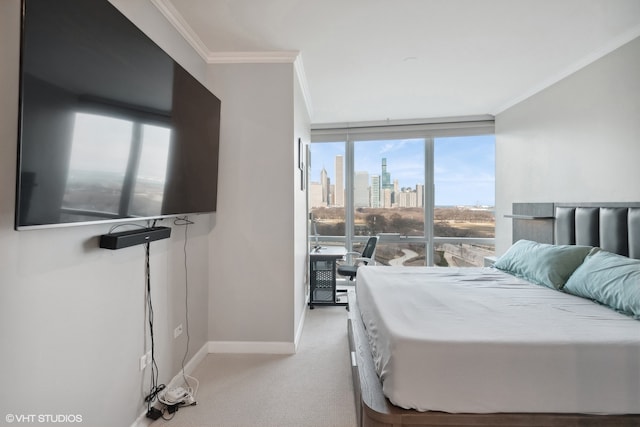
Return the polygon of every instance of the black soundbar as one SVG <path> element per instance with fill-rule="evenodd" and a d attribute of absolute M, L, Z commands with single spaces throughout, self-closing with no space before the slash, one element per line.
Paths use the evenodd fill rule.
<path fill-rule="evenodd" d="M 171 233 L 171 228 L 167 227 L 149 227 L 151 228 L 137 229 L 114 233 L 106 234 L 100 236 L 100 248 L 110 249 L 114 250 L 154 241 L 169 238 Z"/>

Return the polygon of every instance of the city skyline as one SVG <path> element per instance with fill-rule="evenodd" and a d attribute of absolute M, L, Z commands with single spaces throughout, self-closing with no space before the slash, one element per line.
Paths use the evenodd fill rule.
<path fill-rule="evenodd" d="M 434 157 L 435 204 L 439 206 L 476 205 L 495 206 L 495 139 L 493 135 L 483 135 L 468 137 L 435 138 Z M 410 188 L 415 190 L 417 185 L 424 185 L 424 145 L 422 139 L 407 139 L 358 142 L 354 143 L 354 171 L 356 175 L 360 172 L 366 172 L 371 177 L 377 175 L 382 182 L 382 159 L 386 159 L 386 170 L 390 178 L 390 184 L 398 181 L 398 188 Z M 332 185 L 335 185 L 335 156 L 344 156 L 344 143 L 311 144 L 311 168 L 310 182 L 320 182 L 320 170 L 325 169 Z"/>

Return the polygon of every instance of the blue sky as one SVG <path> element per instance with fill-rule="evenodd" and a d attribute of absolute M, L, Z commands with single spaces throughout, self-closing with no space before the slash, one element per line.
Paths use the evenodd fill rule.
<path fill-rule="evenodd" d="M 493 135 L 467 137 L 436 138 L 434 147 L 435 165 L 435 204 L 439 206 L 446 205 L 495 205 L 495 139 Z M 417 184 L 424 184 L 424 152 L 422 140 L 410 140 L 376 141 L 356 142 L 354 146 L 355 162 L 355 171 L 367 171 L 371 175 L 381 175 L 381 158 L 387 158 L 387 170 L 391 175 L 391 181 L 398 179 L 400 187 L 413 187 Z M 339 154 L 344 155 L 344 143 L 311 144 L 311 172 L 310 181 L 319 182 L 322 168 L 326 169 L 332 182 L 335 182 L 335 156 Z"/>

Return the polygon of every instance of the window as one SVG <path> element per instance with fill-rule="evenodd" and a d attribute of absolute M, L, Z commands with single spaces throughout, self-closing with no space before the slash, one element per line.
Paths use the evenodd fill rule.
<path fill-rule="evenodd" d="M 337 241 L 329 242 L 325 237 L 324 244 L 334 243 L 344 245 L 346 219 L 345 208 L 345 170 L 344 166 L 345 150 L 345 142 L 313 144 L 310 147 L 311 169 L 308 190 L 308 197 L 311 221 L 311 227 L 310 234 L 315 237 L 324 236 L 343 237 Z"/>
<path fill-rule="evenodd" d="M 424 216 L 425 140 L 421 138 L 413 139 L 367 140 L 354 142 L 353 219 L 352 235 L 356 237 L 382 234 L 391 237 L 413 237 L 424 238 Z M 395 242 L 388 238 L 379 240 L 376 251 L 378 263 L 389 264 L 425 265 L 425 247 L 424 240 L 412 243 Z M 361 250 L 362 241 L 357 241 L 355 250 Z"/>
<path fill-rule="evenodd" d="M 339 244 L 356 251 L 361 250 L 368 235 L 381 235 L 375 255 L 378 264 L 414 266 L 423 265 L 458 266 L 483 265 L 484 257 L 494 254 L 495 221 L 494 212 L 495 172 L 495 141 L 492 121 L 462 126 L 458 129 L 447 124 L 444 129 L 433 130 L 431 126 L 412 128 L 410 132 L 394 127 L 340 130 L 312 130 L 310 186 L 308 195 L 311 221 L 311 238 L 325 244 Z"/>
<path fill-rule="evenodd" d="M 484 257 L 494 255 L 495 219 L 495 139 L 493 135 L 438 138 L 434 139 L 434 225 L 434 264 L 442 266 L 482 266 Z"/>

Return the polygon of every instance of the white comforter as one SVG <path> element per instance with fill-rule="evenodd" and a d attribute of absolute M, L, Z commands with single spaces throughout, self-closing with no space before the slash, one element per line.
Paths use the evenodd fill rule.
<path fill-rule="evenodd" d="M 397 406 L 425 411 L 434 410 L 455 413 L 534 412 L 570 413 L 640 413 L 640 322 L 587 300 L 530 283 L 491 268 L 366 267 L 359 269 L 356 289 L 358 305 L 368 334 L 377 371 L 382 381 L 384 394 Z"/>

